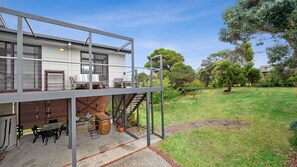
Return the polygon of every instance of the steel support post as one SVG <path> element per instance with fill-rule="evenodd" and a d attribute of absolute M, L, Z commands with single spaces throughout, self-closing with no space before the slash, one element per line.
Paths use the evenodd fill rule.
<path fill-rule="evenodd" d="M 23 91 L 23 65 L 22 61 L 23 57 L 23 18 L 19 16 L 17 20 L 18 20 L 17 25 L 17 93 L 22 93 Z"/>
<path fill-rule="evenodd" d="M 153 87 L 153 72 L 152 67 L 153 69 L 152 64 L 152 57 L 150 60 L 150 87 Z"/>
<path fill-rule="evenodd" d="M 134 39 L 131 44 L 131 59 L 132 73 L 132 88 L 135 88 L 135 79 L 134 76 L 135 78 L 134 73 L 135 68 L 134 64 L 135 66 L 134 61 Z"/>
<path fill-rule="evenodd" d="M 153 92 L 151 92 L 150 100 L 151 108 L 151 124 L 152 134 L 154 134 L 154 111 L 153 96 Z"/>
<path fill-rule="evenodd" d="M 123 101 L 123 105 L 124 109 L 123 107 L 124 111 L 124 130 L 128 129 L 127 128 L 127 119 L 126 106 L 126 96 L 124 93 Z"/>
<path fill-rule="evenodd" d="M 89 49 L 88 47 L 89 51 L 89 89 L 92 90 L 93 88 L 92 78 L 93 64 L 92 45 L 92 34 L 93 33 L 89 32 Z"/>
<path fill-rule="evenodd" d="M 149 106 L 150 108 L 149 101 L 150 97 L 149 99 L 149 94 L 147 91 L 146 96 L 146 121 L 147 135 L 147 146 L 150 146 L 150 111 Z"/>
<path fill-rule="evenodd" d="M 72 111 L 71 107 L 72 107 L 71 103 L 71 99 L 67 99 L 68 111 L 68 119 L 67 124 L 68 122 L 68 133 L 69 131 L 68 138 L 68 148 L 71 149 L 72 147 Z"/>
<path fill-rule="evenodd" d="M 135 87 L 138 88 L 139 87 L 138 74 L 137 69 L 135 69 Z"/>
<path fill-rule="evenodd" d="M 72 148 L 72 166 L 75 167 L 76 167 L 76 99 L 77 98 L 73 97 L 71 99 L 71 130 L 72 134 L 71 132 Z"/>
<path fill-rule="evenodd" d="M 114 123 L 114 95 L 112 95 L 112 120 Z"/>
<path fill-rule="evenodd" d="M 137 107 L 137 126 L 139 126 L 139 107 Z"/>
<path fill-rule="evenodd" d="M 164 91 L 161 91 L 161 124 L 162 128 L 161 126 L 162 130 L 162 139 L 166 138 L 165 137 L 164 122 Z"/>

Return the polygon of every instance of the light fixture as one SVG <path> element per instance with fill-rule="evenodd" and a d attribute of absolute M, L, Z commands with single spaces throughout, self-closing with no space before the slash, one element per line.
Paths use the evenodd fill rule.
<path fill-rule="evenodd" d="M 66 51 L 63 49 L 65 48 L 63 48 L 58 49 L 62 52 Z"/>

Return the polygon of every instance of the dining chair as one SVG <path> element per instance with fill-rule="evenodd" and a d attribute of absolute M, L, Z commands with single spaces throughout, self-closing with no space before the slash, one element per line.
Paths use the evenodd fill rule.
<path fill-rule="evenodd" d="M 50 130 L 52 131 L 48 131 L 44 132 L 43 137 L 44 139 L 45 137 L 45 145 L 47 145 L 48 139 L 48 138 L 53 137 L 54 141 L 55 144 L 57 139 L 58 139 L 57 132 L 54 130 Z"/>
<path fill-rule="evenodd" d="M 44 143 L 44 141 L 43 135 L 40 131 L 41 129 L 37 127 L 39 126 L 35 125 L 31 128 L 32 131 L 34 136 L 33 143 L 35 143 L 38 137 L 41 136 L 42 136 L 42 139 Z"/>

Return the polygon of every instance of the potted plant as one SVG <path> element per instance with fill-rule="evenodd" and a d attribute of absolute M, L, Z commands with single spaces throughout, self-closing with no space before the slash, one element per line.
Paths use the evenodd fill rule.
<path fill-rule="evenodd" d="M 125 125 L 121 124 L 117 127 L 119 129 L 117 130 L 121 133 L 124 132 L 124 126 Z"/>

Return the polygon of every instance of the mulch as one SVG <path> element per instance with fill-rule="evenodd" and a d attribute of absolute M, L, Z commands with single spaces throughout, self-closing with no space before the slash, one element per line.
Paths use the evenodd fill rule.
<path fill-rule="evenodd" d="M 188 123 L 175 125 L 169 126 L 165 129 L 165 133 L 166 135 L 170 135 L 174 134 L 178 132 L 181 132 L 186 130 L 195 129 L 207 126 L 228 126 L 226 127 L 232 126 L 237 127 L 248 126 L 251 124 L 249 123 L 248 123 L 240 121 L 220 120 L 210 120 L 208 121 L 203 121 Z"/>

